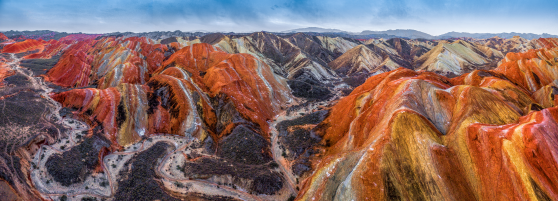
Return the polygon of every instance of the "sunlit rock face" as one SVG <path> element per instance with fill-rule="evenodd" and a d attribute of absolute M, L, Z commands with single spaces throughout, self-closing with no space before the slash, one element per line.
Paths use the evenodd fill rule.
<path fill-rule="evenodd" d="M 558 56 L 555 49 L 542 49 L 519 53 L 509 53 L 497 69 L 490 71 L 479 70 L 451 79 L 429 72 L 416 72 L 402 68 L 368 78 L 366 82 L 333 106 L 328 117 L 318 127 L 317 133 L 322 137 L 324 156 L 314 158 L 315 172 L 305 182 L 303 189 L 297 198 L 304 200 L 368 200 L 417 199 L 438 200 L 451 199 L 484 200 L 514 199 L 549 200 L 557 199 L 556 179 L 558 168 L 556 140 L 558 136 L 558 110 L 553 107 L 555 79 L 558 79 L 556 60 Z"/>
<path fill-rule="evenodd" d="M 555 49 L 539 49 L 535 50 L 530 50 L 524 53 L 508 53 L 500 66 L 493 71 L 506 75 L 514 82 L 523 87 L 531 92 L 535 92 L 541 88 L 554 82 L 558 77 L 558 69 L 556 68 L 558 53 Z"/>

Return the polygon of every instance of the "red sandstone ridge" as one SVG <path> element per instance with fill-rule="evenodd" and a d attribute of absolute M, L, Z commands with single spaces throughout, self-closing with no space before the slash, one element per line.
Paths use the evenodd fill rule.
<path fill-rule="evenodd" d="M 47 74 L 48 75 L 47 80 L 52 82 L 58 85 L 66 87 L 82 87 L 90 85 L 91 65 L 94 56 L 90 55 L 90 50 L 92 48 L 96 41 L 94 40 L 85 40 L 73 45 L 66 50 L 65 51 L 58 62 Z"/>
<path fill-rule="evenodd" d="M 88 86 L 94 83 L 98 83 L 100 88 L 117 87 L 120 83 L 143 84 L 149 79 L 148 75 L 161 66 L 162 61 L 164 57 L 163 53 L 167 50 L 166 46 L 159 44 L 155 44 L 148 39 L 142 38 L 137 38 L 117 39 L 112 37 L 108 37 L 98 41 L 90 38 L 78 42 L 65 51 L 56 66 L 48 72 L 49 80 L 58 85 L 68 87 L 83 87 Z"/>
<path fill-rule="evenodd" d="M 19 53 L 31 51 L 42 51 L 44 48 L 45 43 L 48 43 L 45 41 L 40 39 L 38 40 L 33 39 L 29 39 L 27 40 L 7 45 L 2 49 L 2 53 Z"/>
<path fill-rule="evenodd" d="M 48 59 L 58 54 L 68 47 L 72 45 L 77 42 L 85 40 L 91 40 L 100 35 L 73 34 L 64 37 L 59 40 L 53 40 L 45 41 L 41 39 L 36 40 L 34 39 L 27 39 L 23 41 L 10 44 L 6 45 L 1 51 L 3 53 L 23 53 L 25 52 L 32 53 L 24 57 L 26 59 Z"/>
<path fill-rule="evenodd" d="M 50 40 L 45 44 L 45 48 L 42 50 L 36 53 L 28 55 L 23 58 L 27 59 L 48 59 L 53 57 L 54 56 L 59 54 L 64 50 L 77 42 L 87 40 L 91 40 L 95 38 L 100 35 L 73 34 L 63 37 L 59 40 Z"/>
<path fill-rule="evenodd" d="M 266 64 L 247 54 L 229 54 L 215 48 L 208 44 L 196 44 L 179 50 L 163 63 L 153 75 L 149 63 L 141 59 L 140 53 L 128 49 L 141 47 L 143 41 L 107 39 L 99 42 L 94 46 L 81 45 L 78 52 L 71 49 L 66 52 L 57 66 L 48 73 L 56 83 L 76 83 L 76 86 L 82 86 L 86 83 L 97 82 L 99 89 L 77 89 L 53 95 L 54 99 L 66 106 L 80 108 L 80 114 L 94 126 L 102 126 L 106 135 L 113 141 L 116 147 L 133 143 L 139 140 L 141 136 L 146 136 L 161 133 L 188 135 L 203 139 L 210 135 L 215 141 L 229 133 L 243 121 L 233 121 L 218 116 L 216 112 L 221 115 L 234 112 L 256 125 L 255 129 L 261 129 L 262 136 L 267 136 L 269 129 L 267 122 L 273 118 L 290 98 L 285 82 L 274 75 Z M 103 60 L 96 58 L 89 62 L 88 58 L 96 56 L 95 52 L 102 52 Z M 80 67 L 80 65 L 96 66 L 92 69 Z M 210 99 L 222 102 L 215 105 Z M 142 52 L 150 52 L 144 48 Z M 221 111 L 223 107 L 227 107 L 225 111 Z M 57 77 L 59 72 L 65 72 Z M 97 81 L 86 80 L 91 78 Z M 72 52 L 77 52 L 76 57 Z M 65 67 L 71 67 L 64 71 Z M 233 105 L 225 104 L 229 102 Z"/>
<path fill-rule="evenodd" d="M 48 59 L 55 55 L 59 53 L 73 43 L 73 41 L 60 42 L 55 40 L 51 40 L 44 44 L 44 48 L 38 52 L 36 53 L 31 54 L 24 57 L 26 59 Z"/>
<path fill-rule="evenodd" d="M 0 41 L 8 40 L 10 38 L 6 37 L 3 33 L 0 33 Z"/>
<path fill-rule="evenodd" d="M 538 39 L 538 42 L 542 44 L 546 48 L 554 48 L 558 47 L 558 38 L 542 38 Z"/>
<path fill-rule="evenodd" d="M 552 87 L 556 84 L 549 81 L 558 79 L 556 59 L 558 55 L 556 50 L 543 49 L 524 53 L 509 53 L 501 66 L 493 71 L 476 71 L 451 79 L 430 72 L 416 72 L 402 68 L 368 78 L 366 82 L 340 101 L 332 108 L 329 116 L 318 127 L 318 134 L 323 137 L 323 144 L 331 145 L 325 149 L 325 156 L 315 159 L 317 170 L 306 182 L 298 198 L 303 200 L 318 199 L 360 200 L 423 199 L 437 200 L 452 199 L 479 200 L 504 200 L 516 199 L 551 200 L 558 199 L 558 163 L 556 159 L 558 134 L 558 109 L 551 103 L 557 95 Z"/>

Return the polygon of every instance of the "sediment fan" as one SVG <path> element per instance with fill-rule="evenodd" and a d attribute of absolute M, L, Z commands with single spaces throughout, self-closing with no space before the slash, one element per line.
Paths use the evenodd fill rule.
<path fill-rule="evenodd" d="M 0 118 L 0 146 L 5 148 L 0 156 L 0 192 L 7 200 L 56 200 L 60 199 L 159 200 L 223 199 L 240 200 L 447 200 L 505 200 L 509 199 L 558 200 L 558 80 L 558 38 L 544 38 L 528 40 L 517 37 L 506 39 L 501 38 L 449 40 L 404 39 L 400 38 L 359 40 L 326 35 L 299 33 L 278 34 L 258 32 L 244 35 L 207 34 L 198 36 L 134 37 L 102 35 L 70 34 L 46 41 L 39 36 L 30 38 L 0 36 L 0 103 L 3 109 Z"/>

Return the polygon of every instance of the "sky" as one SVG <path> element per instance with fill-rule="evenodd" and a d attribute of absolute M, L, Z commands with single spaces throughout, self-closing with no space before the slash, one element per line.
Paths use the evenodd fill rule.
<path fill-rule="evenodd" d="M 0 0 L 0 31 L 19 30 L 48 30 L 70 32 L 99 33 L 132 31 L 133 32 L 168 31 L 250 32 L 261 31 L 282 31 L 299 28 L 312 27 L 330 28 L 353 32 L 359 32 L 365 30 L 379 31 L 393 29 L 414 29 L 433 35 L 440 35 L 451 31 L 477 33 L 492 33 L 511 32 L 540 34 L 545 33 L 558 35 L 558 0 L 384 0 L 356 0 L 352 1 L 332 0 L 281 0 L 275 1 L 255 0 L 232 1 L 228 0 L 47 0 Z"/>

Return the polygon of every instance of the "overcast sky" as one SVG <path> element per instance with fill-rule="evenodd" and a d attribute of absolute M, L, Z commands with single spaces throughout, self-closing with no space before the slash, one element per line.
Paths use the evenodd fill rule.
<path fill-rule="evenodd" d="M 448 1 L 434 0 L 358 0 L 352 1 L 330 0 L 283 0 L 275 1 L 253 0 L 234 1 L 230 0 L 49 0 L 33 1 L 29 0 L 0 0 L 0 31 L 17 30 L 48 30 L 72 32 L 98 33 L 131 31 L 136 32 L 159 31 L 194 31 L 198 30 L 227 32 L 280 31 L 308 27 L 332 28 L 355 32 L 364 30 L 413 29 L 436 35 L 452 31 L 478 33 L 495 33 L 506 32 L 558 34 L 558 0 L 452 0 Z"/>

